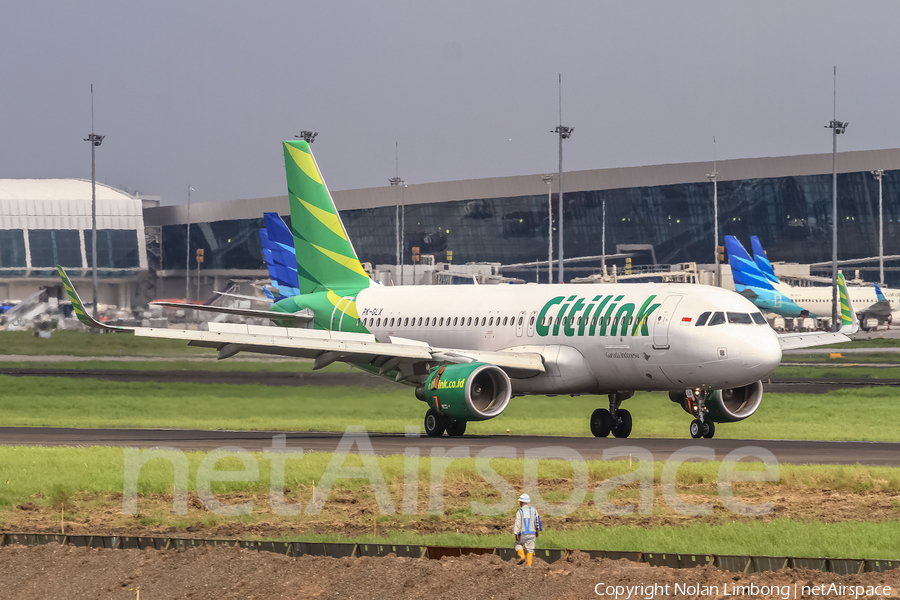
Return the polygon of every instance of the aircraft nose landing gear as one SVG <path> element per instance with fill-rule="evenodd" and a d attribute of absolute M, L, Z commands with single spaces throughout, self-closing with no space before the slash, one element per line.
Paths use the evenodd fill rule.
<path fill-rule="evenodd" d="M 634 391 L 618 392 L 609 394 L 609 409 L 597 409 L 591 414 L 590 425 L 591 433 L 596 437 L 606 437 L 611 433 L 617 438 L 628 438 L 632 430 L 632 418 L 628 410 L 618 408 L 621 402 L 634 395 Z"/>
<path fill-rule="evenodd" d="M 710 439 L 714 437 L 715 431 L 715 423 L 707 418 L 705 403 L 708 391 L 700 389 L 688 389 L 685 394 L 684 405 L 685 410 L 695 417 L 690 426 L 690 433 L 692 438 L 696 439 L 703 438 Z"/>

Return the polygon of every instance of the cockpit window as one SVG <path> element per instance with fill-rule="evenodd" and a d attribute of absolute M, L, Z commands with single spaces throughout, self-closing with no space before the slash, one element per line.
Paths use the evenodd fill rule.
<path fill-rule="evenodd" d="M 711 313 L 711 312 L 708 311 L 701 314 L 698 318 L 696 322 L 695 326 L 704 326 L 706 323 Z"/>
<path fill-rule="evenodd" d="M 756 312 L 751 314 L 753 321 L 757 324 L 761 325 L 765 325 L 768 323 L 767 322 L 763 314 L 759 312 Z"/>
<path fill-rule="evenodd" d="M 728 322 L 734 324 L 752 324 L 752 320 L 749 314 L 745 313 L 740 313 L 728 312 L 727 314 Z"/>
<path fill-rule="evenodd" d="M 715 312 L 711 318 L 708 324 L 709 326 L 713 326 L 725 323 L 725 314 L 722 312 Z"/>

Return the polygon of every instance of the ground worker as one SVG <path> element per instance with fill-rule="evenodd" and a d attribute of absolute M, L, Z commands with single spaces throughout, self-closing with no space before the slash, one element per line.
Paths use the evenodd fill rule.
<path fill-rule="evenodd" d="M 536 539 L 542 529 L 540 517 L 537 510 L 529 505 L 531 497 L 524 492 L 518 499 L 520 506 L 516 513 L 514 532 L 516 539 L 515 549 L 519 557 L 518 564 L 526 564 L 531 567 Z"/>

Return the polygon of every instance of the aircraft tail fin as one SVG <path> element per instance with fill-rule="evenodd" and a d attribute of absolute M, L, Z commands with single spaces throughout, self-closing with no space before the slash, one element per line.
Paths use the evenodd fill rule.
<path fill-rule="evenodd" d="M 772 265 L 767 256 L 757 236 L 751 236 L 751 245 L 753 253 L 753 258 L 755 263 L 770 282 L 774 283 L 779 283 L 779 280 L 775 274 Z"/>
<path fill-rule="evenodd" d="M 296 258 L 293 239 L 290 231 L 277 213 L 264 213 L 266 228 L 259 230 L 260 237 L 270 276 L 272 286 L 278 289 L 278 297 L 286 297 L 300 295 Z"/>
<path fill-rule="evenodd" d="M 882 302 L 886 302 L 888 301 L 886 297 L 884 295 L 880 287 L 876 282 L 874 286 L 876 293 L 876 297 L 877 301 Z"/>
<path fill-rule="evenodd" d="M 858 318 L 852 305 L 843 274 L 839 271 L 838 276 L 838 281 L 840 308 L 841 327 L 839 328 L 840 333 L 848 334 L 852 334 L 857 332 L 859 328 Z"/>
<path fill-rule="evenodd" d="M 362 290 L 373 284 L 362 266 L 348 236 L 307 142 L 300 140 L 283 141 L 288 192 L 291 214 L 291 230 L 296 256 L 299 292 L 303 294 L 333 290 Z"/>
<path fill-rule="evenodd" d="M 771 282 L 759 268 L 746 250 L 735 236 L 725 236 L 725 242 L 728 255 L 729 263 L 732 269 L 732 276 L 736 286 L 766 289 L 770 290 L 774 289 Z"/>
<path fill-rule="evenodd" d="M 133 328 L 118 327 L 106 325 L 94 319 L 88 312 L 63 267 L 58 265 L 57 269 L 70 300 L 72 304 L 73 311 L 75 315 L 81 323 L 91 328 L 111 330 L 117 332 L 132 332 Z"/>

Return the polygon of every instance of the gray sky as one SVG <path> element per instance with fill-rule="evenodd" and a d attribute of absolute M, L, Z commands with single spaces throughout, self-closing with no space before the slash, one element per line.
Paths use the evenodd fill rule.
<path fill-rule="evenodd" d="M 38 0 L 6 3 L 0 21 L 0 178 L 90 177 L 90 88 L 95 85 L 95 132 L 108 136 L 98 151 L 98 181 L 162 197 L 163 204 L 185 203 L 188 184 L 194 186 L 193 202 L 283 195 L 285 188 L 280 141 L 309 128 L 321 132 L 312 147 L 331 190 L 384 186 L 395 173 L 395 142 L 399 144 L 399 173 L 407 184 L 557 171 L 557 137 L 549 132 L 559 123 L 557 75 L 562 74 L 562 121 L 576 130 L 564 146 L 566 170 L 711 160 L 714 152 L 719 159 L 830 152 L 833 66 L 838 66 L 837 118 L 851 123 L 839 142 L 840 151 L 900 147 L 898 59 L 900 55 L 900 2 L 745 1 L 741 2 L 684 0 L 676 2 L 578 0 L 551 3 L 526 0 L 432 2 L 395 0 L 359 2 L 156 0 L 150 2 Z"/>

